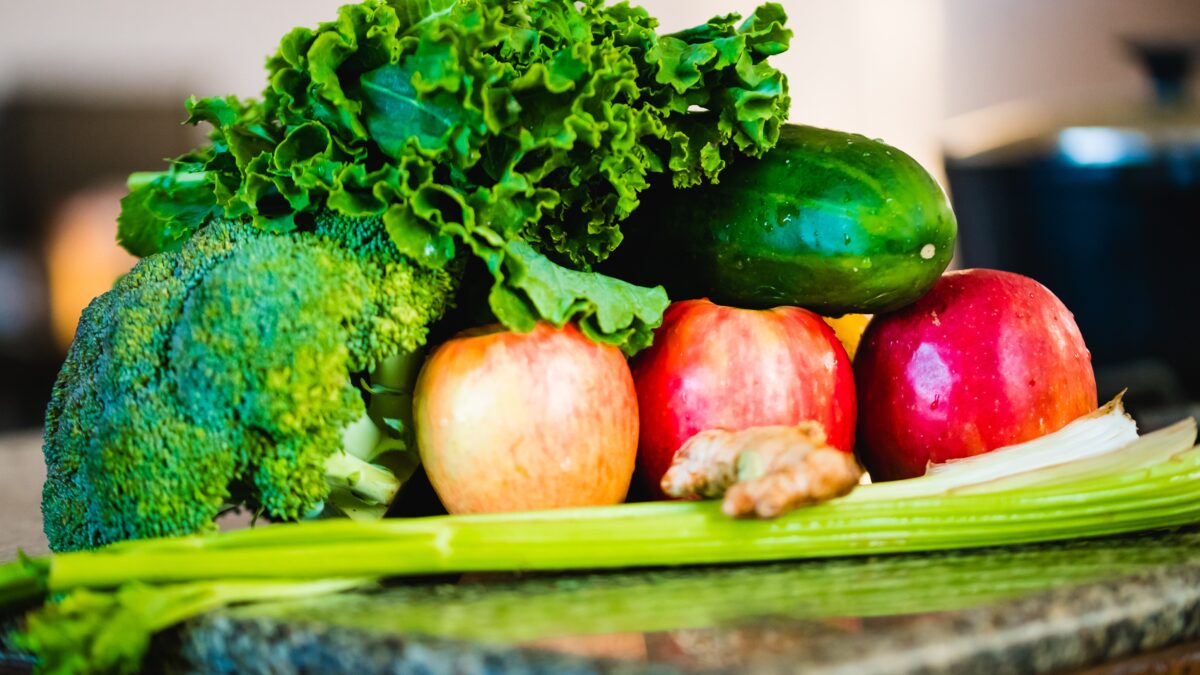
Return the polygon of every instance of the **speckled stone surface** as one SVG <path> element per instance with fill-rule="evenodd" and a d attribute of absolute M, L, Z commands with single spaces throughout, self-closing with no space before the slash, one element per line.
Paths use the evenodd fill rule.
<path fill-rule="evenodd" d="M 750 566 L 547 577 L 478 576 L 438 583 L 408 584 L 369 593 L 282 604 L 236 608 L 203 617 L 158 641 L 157 667 L 174 672 L 267 673 L 659 673 L 693 672 L 818 673 L 1047 673 L 1067 671 L 1200 638 L 1200 529 L 1114 539 L 964 552 Z"/>

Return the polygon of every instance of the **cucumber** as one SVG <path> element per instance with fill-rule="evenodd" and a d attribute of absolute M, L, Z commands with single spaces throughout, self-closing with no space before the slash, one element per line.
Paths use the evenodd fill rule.
<path fill-rule="evenodd" d="M 614 272 L 647 283 L 662 283 L 675 299 L 706 296 L 720 303 L 750 308 L 796 305 L 828 315 L 887 312 L 903 307 L 923 295 L 947 267 L 953 255 L 957 224 L 945 194 L 933 178 L 911 157 L 881 142 L 858 135 L 804 126 L 786 125 L 777 146 L 761 159 L 735 161 L 721 175 L 719 184 L 677 191 L 661 185 L 649 190 L 624 230 L 628 239 L 619 249 Z"/>

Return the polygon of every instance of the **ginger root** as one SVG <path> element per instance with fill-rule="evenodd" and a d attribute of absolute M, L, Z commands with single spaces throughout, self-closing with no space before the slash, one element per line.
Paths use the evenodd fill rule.
<path fill-rule="evenodd" d="M 822 425 L 816 422 L 803 422 L 795 426 L 765 426 L 736 431 L 715 429 L 697 433 L 679 449 L 661 484 L 665 493 L 673 497 L 724 497 L 722 508 L 728 516 L 774 518 L 800 506 L 823 502 L 849 493 L 860 481 L 863 471 L 851 454 L 829 446 Z"/>

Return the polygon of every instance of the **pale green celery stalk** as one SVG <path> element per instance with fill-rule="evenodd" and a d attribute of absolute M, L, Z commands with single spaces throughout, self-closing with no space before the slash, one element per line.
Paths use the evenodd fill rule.
<path fill-rule="evenodd" d="M 987 482 L 964 486 L 954 491 L 965 493 L 1004 491 L 1013 491 L 1028 487 L 1053 483 L 1066 483 L 1089 476 L 1110 474 L 1118 475 L 1156 465 L 1169 460 L 1180 453 L 1182 448 L 1190 448 L 1195 443 L 1197 435 L 1196 421 L 1190 418 L 1176 424 L 1144 436 L 1132 443 L 1116 450 L 1079 459 L 1071 463 L 1056 467 L 1051 471 L 1029 471 L 998 478 Z"/>
<path fill-rule="evenodd" d="M 168 172 L 135 172 L 130 175 L 127 180 L 127 186 L 131 191 L 147 185 L 162 177 L 170 175 L 173 182 L 181 184 L 196 184 L 205 182 L 207 179 L 208 172 L 200 171 L 195 172 L 182 172 L 172 175 Z"/>
<path fill-rule="evenodd" d="M 536 515 L 514 514 L 506 522 L 455 516 L 380 523 L 327 523 L 275 526 L 259 532 L 272 542 L 257 548 L 246 535 L 240 544 L 222 548 L 226 535 L 201 540 L 194 548 L 148 547 L 70 554 L 54 558 L 49 586 L 56 591 L 82 586 L 113 586 L 131 579 L 164 582 L 226 577 L 284 577 L 387 576 L 489 570 L 544 570 L 757 561 L 986 546 L 1112 534 L 1200 521 L 1200 500 L 1194 498 L 1200 481 L 1200 452 L 1192 451 L 1152 467 L 1122 475 L 1093 477 L 1073 484 L 1024 489 L 1019 493 L 996 493 L 913 499 L 905 502 L 830 502 L 771 521 L 735 521 L 724 516 L 713 501 L 673 504 L 674 512 L 630 522 L 619 507 L 601 509 L 614 517 L 583 520 L 547 520 Z"/>
<path fill-rule="evenodd" d="M 870 485 L 870 489 L 858 488 L 847 497 L 852 500 L 890 500 L 947 493 L 971 485 L 984 484 L 1016 473 L 1054 476 L 1061 467 L 1091 457 L 1119 451 L 1138 440 L 1136 423 L 1125 413 L 1120 396 L 1090 414 L 1077 419 L 1057 431 L 1027 442 L 995 450 L 984 454 L 931 466 L 923 477 Z"/>
<path fill-rule="evenodd" d="M 72 555 L 57 559 L 50 576 L 50 588 L 64 590 L 79 587 L 112 587 L 133 579 L 168 582 L 236 577 L 251 578 L 358 576 L 385 577 L 439 573 L 502 570 L 553 570 L 762 561 L 979 547 L 1043 541 L 1082 536 L 1098 536 L 1198 522 L 1200 511 L 1193 494 L 1185 494 L 1153 508 L 1073 516 L 1069 512 L 1033 523 L 981 517 L 919 524 L 901 519 L 890 527 L 874 527 L 867 536 L 852 532 L 698 532 L 691 537 L 625 541 L 618 535 L 591 532 L 575 533 L 564 527 L 544 538 L 504 537 L 488 530 L 467 530 L 449 533 L 441 547 L 400 543 L 347 544 L 337 547 L 298 544 L 290 549 L 204 551 L 193 559 L 170 553 L 131 554 L 109 559 Z"/>
<path fill-rule="evenodd" d="M 986 492 L 895 499 L 842 499 L 800 510 L 773 521 L 735 521 L 724 516 L 716 502 L 671 502 L 483 516 L 453 516 L 365 523 L 335 520 L 180 539 L 123 543 L 96 552 L 65 554 L 19 570 L 0 567 L 0 590 L 24 593 L 39 587 L 52 592 L 81 587 L 109 587 L 130 581 L 169 582 L 224 578 L 291 578 L 376 577 L 487 570 L 542 570 L 744 562 L 985 546 L 1095 536 L 1200 522 L 1200 448 L 1193 448 L 1193 427 L 1186 424 L 1145 436 L 1120 452 L 1042 470 L 1036 485 L 1015 478 L 992 482 Z M 877 490 L 886 486 L 866 486 L 861 491 Z"/>
<path fill-rule="evenodd" d="M 727 521 L 710 502 L 655 502 L 640 504 L 515 513 L 440 517 L 379 522 L 366 529 L 335 520 L 306 524 L 305 535 L 310 541 L 320 541 L 328 544 L 409 541 L 430 544 L 445 536 L 445 523 L 452 523 L 456 528 L 518 525 L 543 528 L 559 523 L 585 528 L 596 522 L 622 531 L 627 539 L 646 538 L 658 540 L 663 536 L 659 523 L 699 522 L 692 527 L 709 527 Z M 1107 510 L 1107 503 L 1133 499 L 1159 489 L 1146 483 L 1164 471 L 1173 471 L 1178 465 L 1170 462 L 1138 471 L 1125 471 L 1105 477 L 1102 469 L 1091 468 L 1093 474 L 1100 471 L 1102 489 L 1091 486 L 1069 465 L 1053 471 L 1071 471 L 1074 482 L 1060 486 L 1052 480 L 1035 492 L 1012 488 L 1007 493 L 994 486 L 988 499 L 989 507 L 1002 515 L 1041 511 L 1052 505 L 1077 504 L 1083 496 Z M 893 501 L 874 499 L 840 499 L 773 522 L 811 522 L 813 527 L 831 528 L 832 524 L 816 517 L 828 511 L 844 514 L 847 527 L 863 530 L 881 517 L 885 523 L 907 513 L 934 513 L 933 518 L 945 518 L 947 509 L 962 513 L 964 502 L 943 496 L 925 496 Z M 264 529 L 229 532 L 216 538 L 198 537 L 119 543 L 104 550 L 107 555 L 123 551 L 218 550 L 295 546 L 298 538 L 290 526 L 275 526 Z M 1170 438 L 1167 449 L 1172 454 L 1191 447 L 1187 436 L 1177 437 L 1170 429 L 1150 435 L 1128 448 L 1130 457 L 1138 455 L 1138 449 Z M 858 491 L 867 492 L 882 489 L 887 484 L 863 486 Z"/>

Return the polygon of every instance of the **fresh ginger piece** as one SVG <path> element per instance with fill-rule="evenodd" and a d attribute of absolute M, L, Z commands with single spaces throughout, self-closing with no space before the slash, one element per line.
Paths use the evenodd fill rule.
<path fill-rule="evenodd" d="M 733 517 L 774 518 L 800 506 L 819 503 L 847 494 L 859 483 L 863 472 L 853 456 L 828 445 L 823 427 L 818 422 L 804 422 L 795 426 L 765 426 L 736 431 L 715 429 L 697 433 L 680 448 L 662 481 L 663 492 L 674 497 L 724 497 L 723 512 Z"/>

